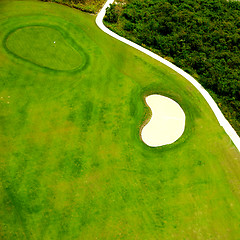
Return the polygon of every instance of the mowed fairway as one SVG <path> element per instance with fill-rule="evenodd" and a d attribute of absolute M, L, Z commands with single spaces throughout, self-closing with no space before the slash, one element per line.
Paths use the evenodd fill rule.
<path fill-rule="evenodd" d="M 104 239 L 172 239 L 235 240 L 240 238 L 240 154 L 218 123 L 210 108 L 195 88 L 183 78 L 165 66 L 154 60 L 106 35 L 94 24 L 95 17 L 57 4 L 32 1 L 0 1 L 0 8 L 0 199 L 0 239 L 57 239 Z M 186 116 L 186 123 L 184 135 L 175 143 L 157 148 L 150 148 L 142 142 L 140 136 L 141 127 L 150 116 L 150 111 L 143 100 L 149 94 L 159 94 L 171 98 L 181 106 Z"/>

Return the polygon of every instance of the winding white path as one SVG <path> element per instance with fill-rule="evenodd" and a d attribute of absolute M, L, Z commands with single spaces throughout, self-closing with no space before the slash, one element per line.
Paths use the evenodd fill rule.
<path fill-rule="evenodd" d="M 150 56 L 160 62 L 166 65 L 184 77 L 195 86 L 206 100 L 213 111 L 220 124 L 231 139 L 239 151 L 240 151 L 240 138 L 230 124 L 226 119 L 220 110 L 215 102 L 207 91 L 191 76 L 187 73 L 170 62 L 166 60 L 152 52 L 126 39 L 109 30 L 108 28 L 104 26 L 103 22 L 103 18 L 105 14 L 106 10 L 106 9 L 110 4 L 114 2 L 114 0 L 108 0 L 103 7 L 97 16 L 96 21 L 97 26 L 103 31 L 109 35 L 129 45 Z"/>

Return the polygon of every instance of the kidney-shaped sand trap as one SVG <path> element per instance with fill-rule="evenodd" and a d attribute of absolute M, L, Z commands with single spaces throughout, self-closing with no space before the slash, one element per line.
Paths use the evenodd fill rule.
<path fill-rule="evenodd" d="M 5 45 L 9 52 L 13 54 L 14 56 L 42 67 L 47 68 L 54 70 L 67 71 L 76 69 L 84 65 L 85 61 L 85 55 L 77 44 L 66 34 L 68 33 L 63 34 L 55 28 L 47 26 L 27 26 L 15 30 L 8 35 L 5 41 Z"/>
<path fill-rule="evenodd" d="M 141 136 L 144 143 L 152 147 L 156 147 L 173 143 L 183 134 L 185 126 L 185 116 L 184 112 L 178 103 L 167 97 L 162 96 L 160 95 L 154 94 L 146 97 L 146 101 L 147 105 L 151 108 L 152 114 L 150 121 L 142 128 Z"/>

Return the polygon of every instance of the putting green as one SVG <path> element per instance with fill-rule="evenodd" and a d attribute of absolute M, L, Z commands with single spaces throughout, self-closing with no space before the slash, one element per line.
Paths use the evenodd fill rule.
<path fill-rule="evenodd" d="M 95 26 L 95 16 L 91 15 L 57 4 L 38 1 L 0 1 L 0 104 L 0 239 L 57 239 L 85 239 L 89 240 L 96 239 L 108 240 L 115 239 L 204 239 L 238 239 L 240 230 L 240 195 L 239 191 L 240 157 L 239 153 L 218 123 L 209 106 L 199 92 L 185 79 L 171 69 L 128 46 L 108 36 Z M 174 144 L 153 148 L 148 146 L 142 142 L 140 134 L 143 123 L 150 118 L 150 110 L 144 101 L 145 97 L 152 94 L 158 94 L 171 98 L 180 105 L 186 116 L 185 129 L 183 134 Z M 29 43 L 33 52 L 29 55 Z M 39 32 L 38 40 L 33 37 Z M 58 56 L 58 60 L 53 59 L 54 54 Z M 66 65 L 64 58 L 69 59 Z"/>
<path fill-rule="evenodd" d="M 27 26 L 14 30 L 8 34 L 5 40 L 5 45 L 8 51 L 17 57 L 42 67 L 48 68 L 54 70 L 60 70 L 64 71 L 77 69 L 84 65 L 86 60 L 85 55 L 82 49 L 80 51 L 76 51 L 80 48 L 73 49 L 76 44 L 73 40 L 68 42 L 69 38 L 66 33 L 64 35 L 59 31 L 53 27 L 41 26 Z"/>

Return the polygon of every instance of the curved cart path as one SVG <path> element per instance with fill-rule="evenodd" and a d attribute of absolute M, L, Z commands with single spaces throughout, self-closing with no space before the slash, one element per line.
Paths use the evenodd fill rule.
<path fill-rule="evenodd" d="M 215 115 L 218 120 L 219 124 L 223 127 L 225 131 L 231 139 L 239 151 L 240 151 L 240 138 L 230 124 L 226 119 L 217 105 L 213 99 L 207 91 L 191 76 L 187 73 L 170 62 L 166 60 L 152 52 L 126 39 L 109 30 L 108 28 L 104 26 L 103 22 L 103 18 L 105 14 L 106 10 L 106 9 L 110 4 L 114 2 L 114 0 L 107 0 L 107 1 L 97 16 L 96 21 L 97 26 L 103 31 L 109 35 L 129 45 L 150 56 L 160 62 L 166 65 L 184 77 L 195 86 L 206 100 L 213 111 Z"/>

